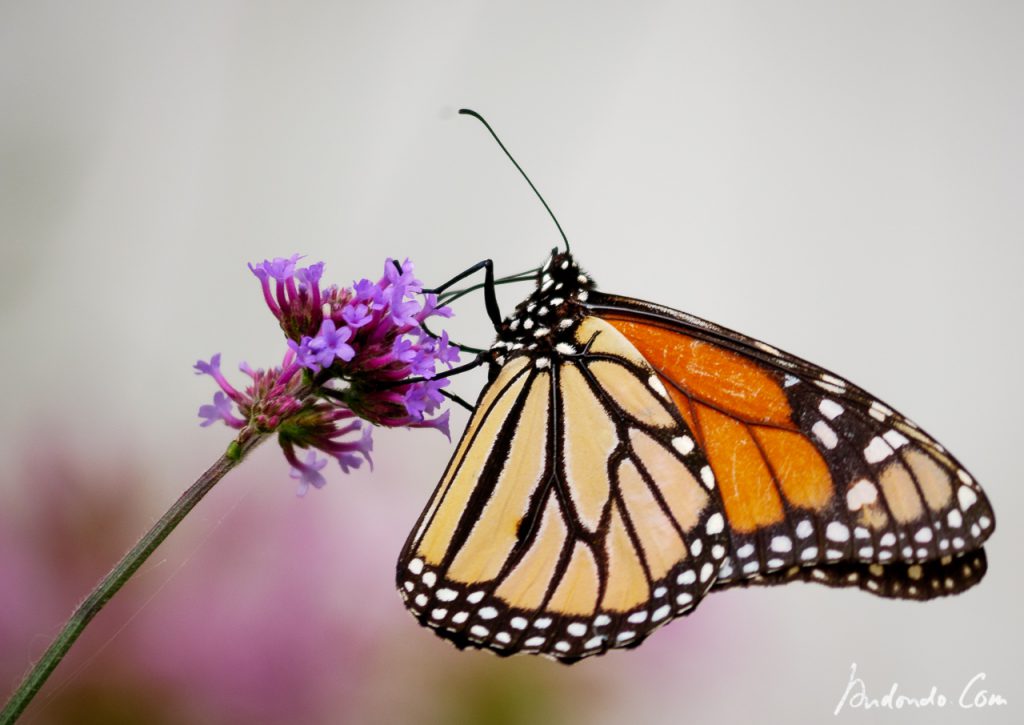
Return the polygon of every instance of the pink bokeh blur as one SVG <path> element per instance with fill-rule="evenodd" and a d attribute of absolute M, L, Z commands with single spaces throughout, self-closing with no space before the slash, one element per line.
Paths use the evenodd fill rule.
<path fill-rule="evenodd" d="M 609 679 L 647 679 L 652 668 L 673 670 L 684 678 L 690 665 L 668 652 L 668 640 L 679 640 L 685 624 L 673 627 L 663 643 L 646 644 L 643 661 L 632 653 L 616 653 L 602 666 L 567 667 L 534 658 L 500 659 L 481 652 L 458 652 L 422 628 L 405 612 L 390 582 L 396 550 L 381 517 L 389 499 L 388 481 L 370 478 L 378 495 L 360 497 L 370 510 L 334 505 L 354 483 L 334 473 L 330 485 L 299 500 L 272 443 L 224 480 L 93 622 L 28 711 L 26 723 L 145 723 L 530 722 L 594 722 L 607 707 Z M 155 516 L 153 502 L 147 500 L 145 466 L 128 455 L 101 462 L 63 447 L 45 449 L 40 441 L 27 443 L 17 478 L 22 489 L 33 492 L 0 512 L 0 681 L 12 687 L 32 659 L 39 655 L 70 611 Z M 710 645 L 713 630 L 688 626 L 688 646 Z"/>

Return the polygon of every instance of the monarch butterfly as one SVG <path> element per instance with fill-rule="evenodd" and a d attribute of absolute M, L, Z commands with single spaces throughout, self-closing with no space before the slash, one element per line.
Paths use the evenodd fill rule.
<path fill-rule="evenodd" d="M 619 647 L 635 647 L 656 628 L 693 610 L 706 594 L 717 589 L 801 580 L 862 589 L 878 596 L 922 600 L 960 592 L 981 581 L 987 566 L 982 544 L 994 530 L 994 514 L 983 492 L 957 460 L 911 420 L 839 376 L 757 340 L 668 307 L 599 291 L 567 250 L 554 250 L 536 276 L 536 290 L 505 320 L 497 313 L 490 262 L 485 262 L 487 306 L 498 340 L 478 357 L 490 366 L 490 377 L 446 471 L 406 543 L 397 566 L 398 590 L 417 619 L 457 645 L 485 648 L 500 654 L 538 653 L 569 663 Z"/>

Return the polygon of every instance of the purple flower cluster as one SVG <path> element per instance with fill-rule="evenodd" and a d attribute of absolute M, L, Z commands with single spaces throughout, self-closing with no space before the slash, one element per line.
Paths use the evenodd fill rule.
<path fill-rule="evenodd" d="M 446 331 L 435 337 L 423 325 L 431 317 L 451 317 L 451 308 L 437 306 L 436 295 L 422 293 L 422 283 L 413 275 L 413 265 L 408 259 L 400 264 L 389 258 L 379 281 L 362 279 L 350 287 L 320 286 L 324 263 L 298 267 L 299 255 L 248 265 L 261 284 L 264 299 L 285 333 L 288 349 L 281 366 L 265 371 L 239 366 L 253 380 L 243 393 L 231 386 L 220 371 L 220 355 L 195 365 L 196 372 L 211 375 L 221 388 L 211 403 L 199 409 L 203 427 L 218 421 L 242 431 L 277 432 L 301 495 L 311 486 L 318 488 L 326 482 L 321 471 L 327 463 L 312 451 L 300 459 L 294 448 L 316 448 L 336 459 L 344 472 L 359 466 L 372 449 L 371 428 L 362 422 L 389 427 L 434 427 L 448 436 L 448 411 L 439 411 L 444 401 L 441 390 L 449 380 L 436 378 L 438 371 L 459 361 L 458 347 L 450 343 Z M 360 438 L 341 440 L 357 433 Z"/>

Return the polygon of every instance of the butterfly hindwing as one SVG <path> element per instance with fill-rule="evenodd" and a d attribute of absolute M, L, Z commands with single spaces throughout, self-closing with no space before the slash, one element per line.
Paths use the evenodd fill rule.
<path fill-rule="evenodd" d="M 423 623 L 457 644 L 485 647 L 501 654 L 536 651 L 569 662 L 616 647 L 634 646 L 655 628 L 693 608 L 715 580 L 727 549 L 725 523 L 706 461 L 653 370 L 621 334 L 598 318 L 584 317 L 562 328 L 558 343 L 544 355 L 527 350 L 513 352 L 484 392 L 450 465 L 399 560 L 398 585 L 409 607 Z"/>
<path fill-rule="evenodd" d="M 771 586 L 798 581 L 817 583 L 836 588 L 855 587 L 880 597 L 923 601 L 958 594 L 979 583 L 988 569 L 984 548 L 955 556 L 949 555 L 936 560 L 916 564 L 901 562 L 885 565 L 852 561 L 790 568 L 785 570 L 716 584 L 715 590 L 730 587 Z"/>

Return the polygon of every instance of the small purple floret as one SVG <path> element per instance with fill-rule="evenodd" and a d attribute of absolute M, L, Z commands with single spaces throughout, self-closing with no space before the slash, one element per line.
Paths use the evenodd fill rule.
<path fill-rule="evenodd" d="M 326 480 L 320 472 L 328 463 L 327 458 L 319 459 L 314 451 L 309 451 L 305 462 L 299 462 L 298 466 L 293 465 L 290 472 L 290 477 L 299 481 L 297 496 L 305 496 L 310 486 L 318 489 L 326 485 Z"/>
<path fill-rule="evenodd" d="M 200 407 L 198 413 L 200 417 L 204 419 L 200 426 L 206 427 L 216 422 L 220 421 L 232 427 L 241 428 L 244 422 L 237 418 L 233 414 L 233 403 L 223 392 L 217 391 L 214 396 L 212 404 L 204 405 Z"/>
<path fill-rule="evenodd" d="M 288 348 L 280 365 L 263 371 L 243 363 L 239 369 L 252 381 L 241 392 L 230 385 L 220 370 L 220 354 L 195 364 L 196 373 L 212 376 L 220 388 L 212 403 L 199 408 L 203 427 L 219 421 L 242 430 L 240 438 L 253 433 L 276 433 L 301 494 L 324 485 L 323 468 L 332 457 L 346 474 L 366 462 L 372 467 L 372 426 L 435 428 L 450 437 L 448 412 L 441 409 L 445 401 L 441 391 L 449 382 L 436 376 L 459 361 L 459 349 L 442 330 L 437 337 L 425 327 L 432 318 L 450 318 L 452 309 L 439 305 L 435 293 L 424 294 L 411 261 L 386 260 L 382 276 L 376 281 L 361 279 L 349 287 L 321 286 L 324 265 L 321 261 L 299 268 L 299 254 L 248 265 L 259 282 L 265 301 L 284 333 Z M 300 449 L 308 451 L 304 459 L 297 457 Z M 327 455 L 328 459 L 318 458 L 316 451 Z"/>

